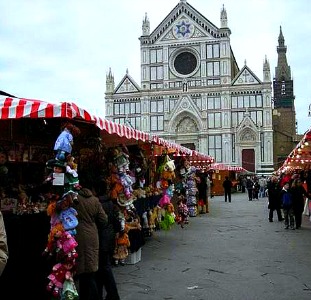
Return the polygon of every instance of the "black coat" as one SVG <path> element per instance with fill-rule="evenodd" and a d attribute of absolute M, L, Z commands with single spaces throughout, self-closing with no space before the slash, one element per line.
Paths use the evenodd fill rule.
<path fill-rule="evenodd" d="M 274 182 L 270 181 L 267 183 L 268 197 L 269 204 L 268 208 L 271 209 L 280 209 L 281 207 L 281 201 L 280 196 L 281 188 L 278 182 Z"/>
<path fill-rule="evenodd" d="M 108 223 L 106 227 L 100 229 L 99 232 L 99 245 L 100 251 L 103 251 L 112 253 L 114 249 L 115 245 L 115 237 L 116 233 L 114 227 L 114 213 L 113 202 L 107 197 L 103 196 L 99 196 L 100 203 L 101 203 L 104 210 L 108 217 Z"/>
<path fill-rule="evenodd" d="M 232 187 L 232 181 L 228 179 L 226 179 L 225 181 L 224 179 L 223 186 L 224 190 L 230 192 Z"/>
<path fill-rule="evenodd" d="M 302 213 L 304 209 L 304 197 L 307 196 L 307 192 L 306 191 L 302 185 L 298 186 L 296 186 L 290 189 L 291 192 L 293 201 L 293 208 L 295 213 Z"/>

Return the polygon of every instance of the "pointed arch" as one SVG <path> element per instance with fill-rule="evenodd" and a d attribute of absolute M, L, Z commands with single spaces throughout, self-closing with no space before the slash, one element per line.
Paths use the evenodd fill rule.
<path fill-rule="evenodd" d="M 256 132 L 249 127 L 242 129 L 239 135 L 239 138 L 240 142 L 255 142 L 257 140 L 256 135 L 257 135 Z"/>
<path fill-rule="evenodd" d="M 190 133 L 190 132 L 197 133 L 201 131 L 202 129 L 202 125 L 201 120 L 199 120 L 192 114 L 187 111 L 182 111 L 184 112 L 179 113 L 174 119 L 169 122 L 169 128 L 171 128 L 172 133 L 181 133 L 185 132 Z M 188 127 L 189 125 L 188 129 L 185 125 L 186 123 Z M 183 127 L 185 131 L 181 131 Z"/>

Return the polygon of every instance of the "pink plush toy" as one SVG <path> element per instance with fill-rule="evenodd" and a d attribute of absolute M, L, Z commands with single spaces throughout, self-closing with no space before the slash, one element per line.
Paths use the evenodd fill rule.
<path fill-rule="evenodd" d="M 159 202 L 159 206 L 162 208 L 169 204 L 170 202 L 170 197 L 166 194 L 164 194 L 161 198 Z"/>
<path fill-rule="evenodd" d="M 78 244 L 73 236 L 69 233 L 65 231 L 66 232 L 63 232 L 61 236 L 57 241 L 57 249 L 58 255 L 59 255 L 67 261 L 71 261 L 75 259 L 78 255 L 75 248 L 76 248 Z"/>
<path fill-rule="evenodd" d="M 73 266 L 73 265 L 69 263 L 67 264 L 63 264 L 59 263 L 53 266 L 52 273 L 47 277 L 50 281 L 48 284 L 47 289 L 50 293 L 51 292 L 54 297 L 60 297 L 60 295 L 63 285 L 64 281 L 72 279 L 72 274 L 71 270 Z"/>

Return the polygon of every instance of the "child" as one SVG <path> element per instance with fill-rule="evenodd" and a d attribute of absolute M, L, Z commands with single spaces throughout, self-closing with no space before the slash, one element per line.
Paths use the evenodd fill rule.
<path fill-rule="evenodd" d="M 293 205 L 292 196 L 289 190 L 290 185 L 289 182 L 285 182 L 281 191 L 281 202 L 283 210 L 285 222 L 285 229 L 287 229 L 290 227 L 293 231 L 295 229 L 294 224 L 294 214 Z"/>
<path fill-rule="evenodd" d="M 186 200 L 184 196 L 180 195 L 178 198 L 177 205 L 177 221 L 181 226 L 181 228 L 184 228 L 184 224 L 188 224 L 189 211 L 187 206 L 185 202 L 186 202 Z"/>

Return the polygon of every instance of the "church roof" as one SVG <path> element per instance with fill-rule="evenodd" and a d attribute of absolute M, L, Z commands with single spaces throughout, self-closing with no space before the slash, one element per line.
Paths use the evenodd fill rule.
<path fill-rule="evenodd" d="M 176 35 L 181 35 L 188 38 L 187 33 L 191 33 L 191 38 L 202 38 L 203 36 L 207 37 L 214 38 L 220 37 L 219 28 L 216 26 L 193 7 L 185 1 L 180 1 L 163 20 L 154 30 L 148 37 L 149 42 L 153 44 L 159 41 L 164 40 L 164 41 L 176 39 Z M 177 29 L 173 30 L 174 25 L 176 25 L 176 19 L 180 24 L 180 28 L 185 29 L 184 31 L 178 30 L 178 24 Z M 144 39 L 146 38 L 144 35 Z"/>
<path fill-rule="evenodd" d="M 261 80 L 251 71 L 249 67 L 245 64 L 243 68 L 240 71 L 235 77 L 232 82 L 232 85 L 236 85 L 255 84 L 262 84 Z"/>
<path fill-rule="evenodd" d="M 126 71 L 126 73 L 118 85 L 115 89 L 114 93 L 117 94 L 129 93 L 138 92 L 140 91 L 140 87 L 139 86 L 135 81 L 128 73 L 128 71 Z"/>

